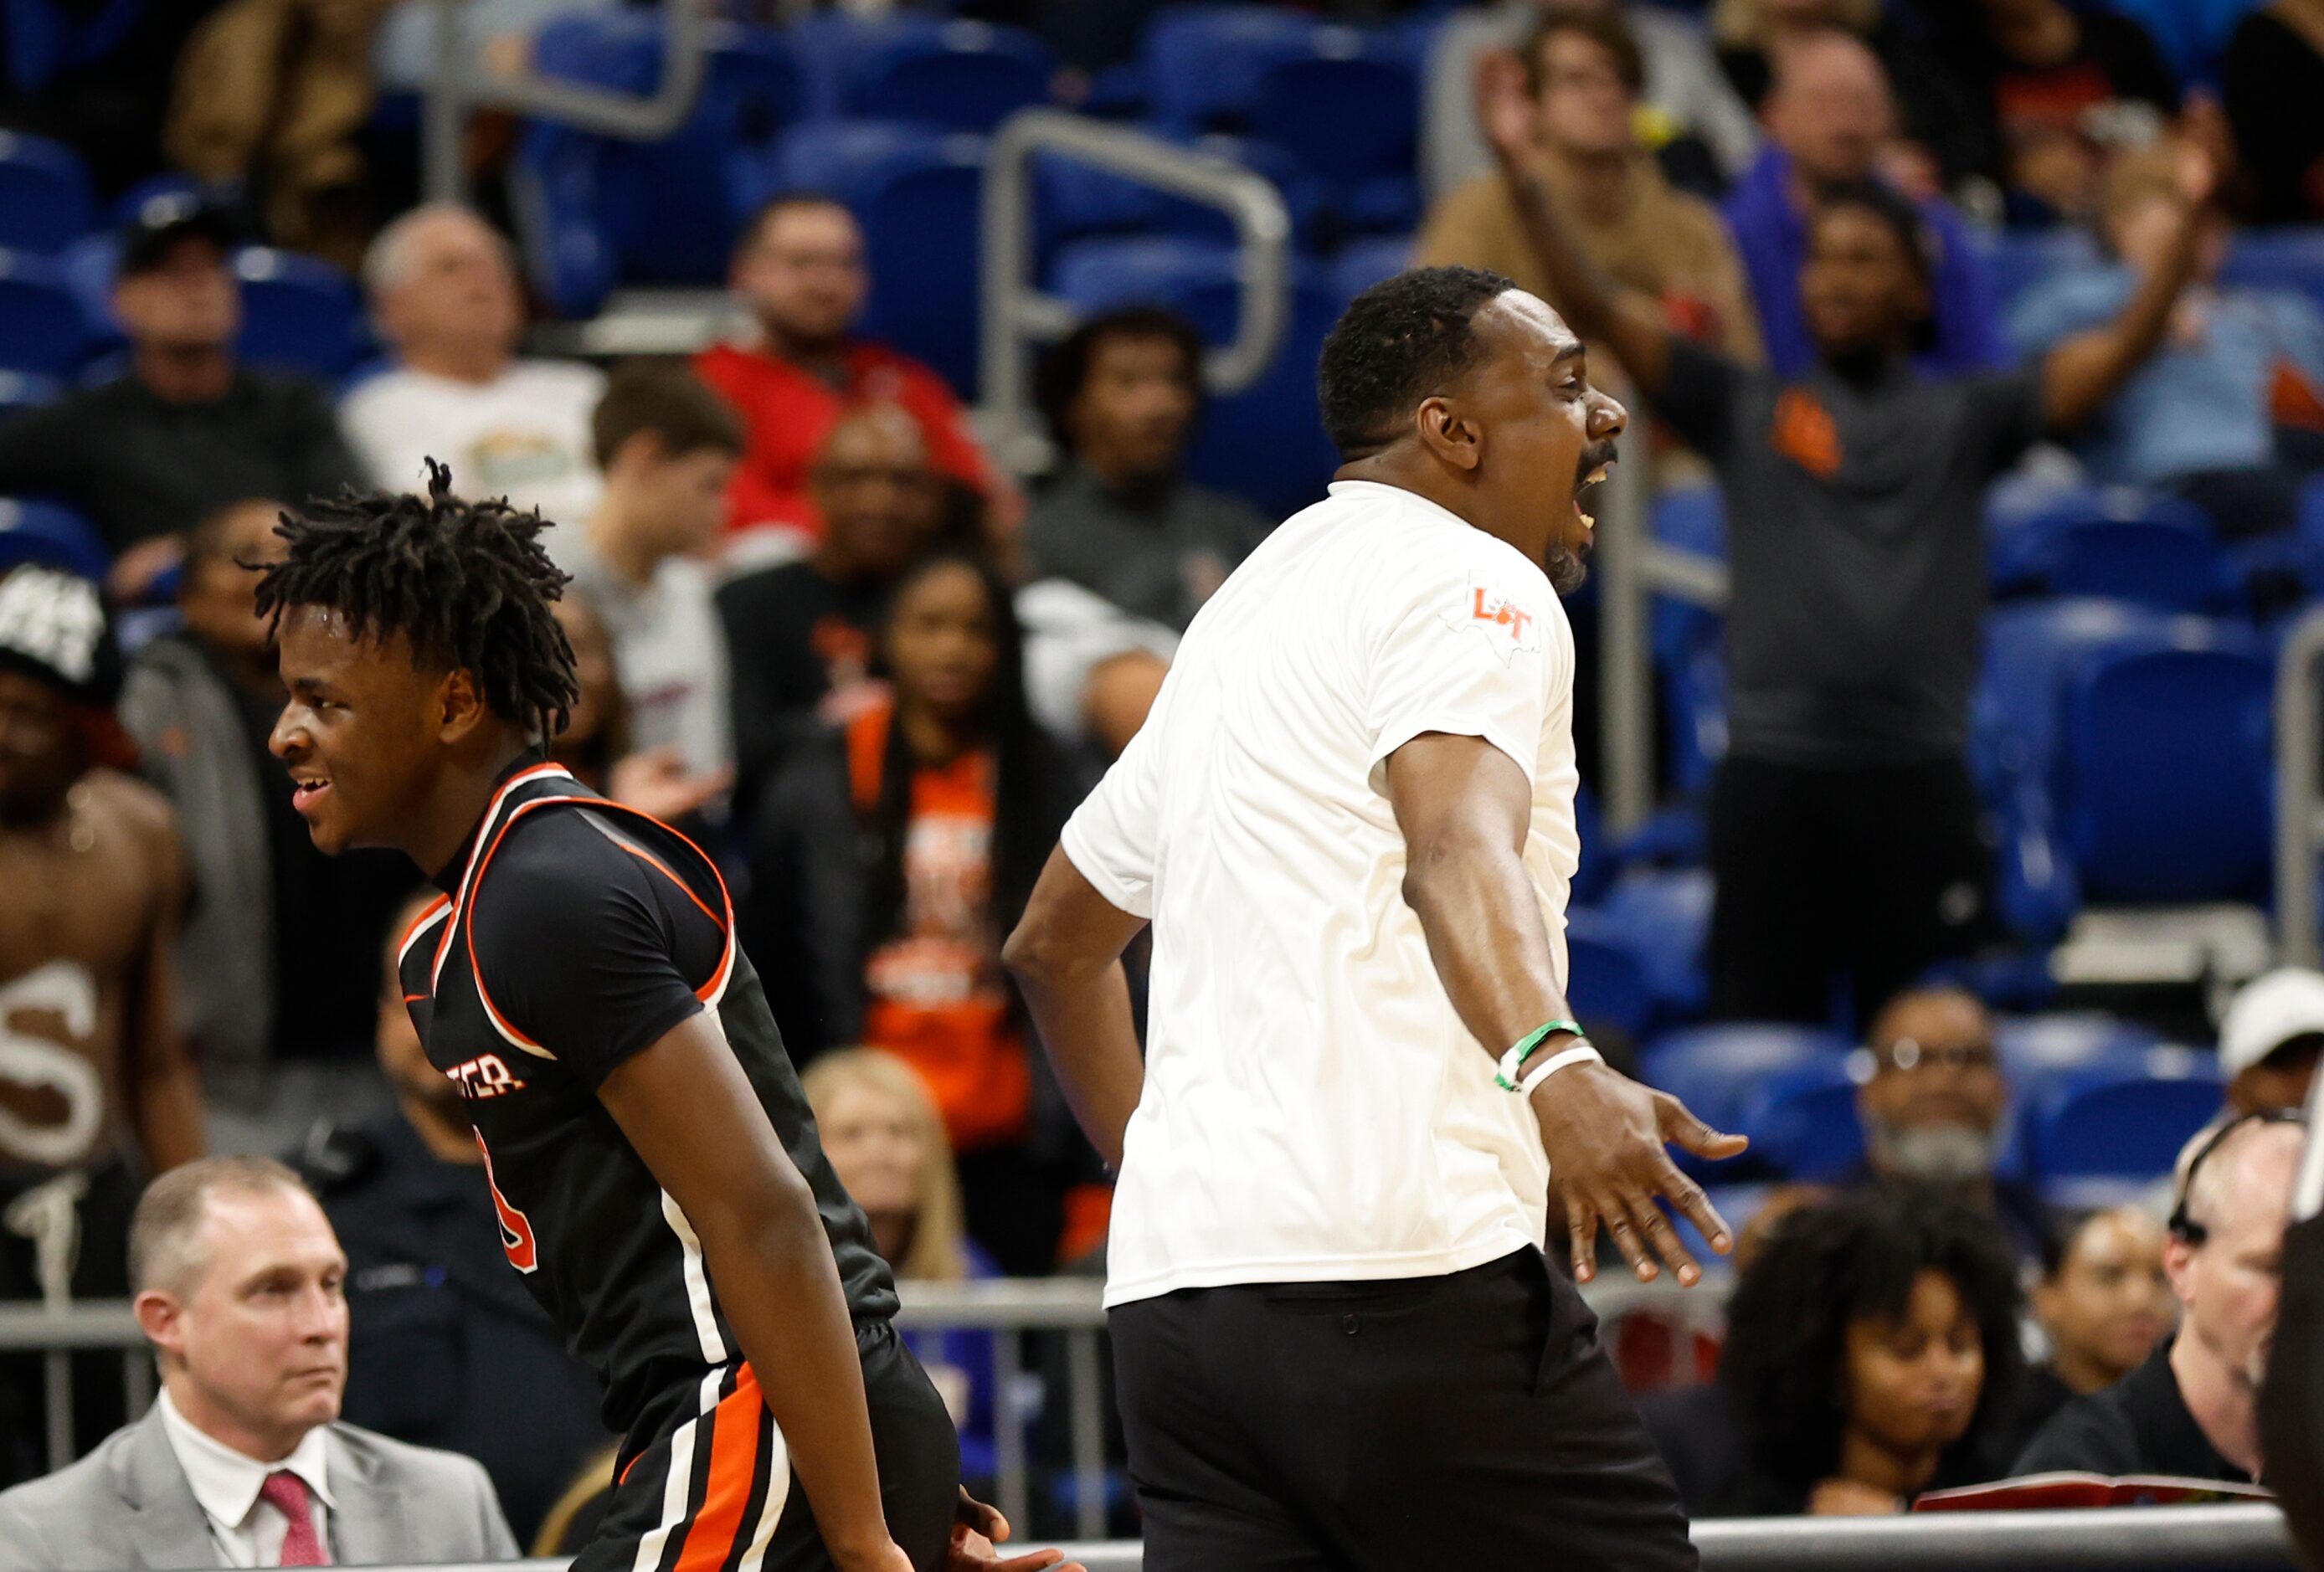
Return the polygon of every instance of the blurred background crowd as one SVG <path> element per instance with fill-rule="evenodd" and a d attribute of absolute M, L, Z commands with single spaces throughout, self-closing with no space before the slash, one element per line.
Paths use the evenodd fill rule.
<path fill-rule="evenodd" d="M 1755 1148 L 1704 1179 L 1746 1235 L 1724 1327 L 1633 1318 L 1609 1332 L 1696 1512 L 1892 1512 L 1926 1490 L 2053 1466 L 2249 1481 L 2292 1134 L 2324 1044 L 2324 975 L 2269 966 L 2274 657 L 2324 569 L 2324 0 L 1504 0 L 1497 5 L 735 0 L 716 22 L 700 101 L 667 139 L 629 142 L 493 109 L 471 115 L 459 152 L 471 202 L 422 201 L 418 103 L 442 41 L 420 0 L 9 0 L 0 34 L 0 1297 L 122 1297 L 131 1209 L 150 1177 L 208 1151 L 283 1156 L 314 1190 L 346 1256 L 348 1419 L 483 1461 L 521 1543 L 572 1531 L 558 1499 L 602 1448 L 594 1393 L 507 1270 L 459 1104 L 420 1052 L 392 982 L 419 875 L 388 853 L 316 854 L 266 743 L 281 696 L 252 590 L 280 511 L 344 486 L 418 489 L 425 464 L 550 518 L 583 695 L 553 754 L 595 787 L 685 826 L 715 850 L 836 1165 L 908 1281 L 1101 1273 L 1106 1176 L 1068 1117 L 998 955 L 1065 815 L 1139 725 L 1203 601 L 1331 473 L 1311 386 L 1322 332 L 1357 290 L 1410 263 L 1490 267 L 1565 310 L 1639 420 L 1643 536 L 1725 565 L 1724 610 L 1660 597 L 1651 609 L 1659 807 L 1613 834 L 1586 800 L 1569 992 L 1602 1047 Z M 1237 256 L 1215 213 L 1063 166 L 1038 169 L 1034 265 L 1076 322 L 1038 356 L 1038 464 L 979 430 L 975 221 L 984 137 L 1030 106 L 1053 106 L 1231 160 L 1278 186 L 1294 231 L 1285 342 L 1256 383 L 1214 396 L 1204 367 L 1232 331 Z M 455 46 L 484 70 L 644 91 L 659 70 L 656 8 L 595 0 L 470 0 Z M 924 1339 L 984 1476 L 1000 1411 L 1034 1415 L 1036 1460 L 1060 1465 L 1056 1370 L 1001 1377 L 986 1335 Z M 0 1359 L 0 1484 L 43 1468 L 40 1365 Z M 1595 591 L 1574 596 L 1584 798 L 1601 784 Z M 122 1420 L 112 1377 L 77 1383 L 80 1447 Z"/>

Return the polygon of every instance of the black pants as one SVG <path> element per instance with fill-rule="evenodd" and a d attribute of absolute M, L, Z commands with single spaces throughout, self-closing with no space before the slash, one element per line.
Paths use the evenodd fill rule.
<path fill-rule="evenodd" d="M 1972 782 L 1959 761 L 1845 768 L 1814 768 L 1731 758 L 1722 764 L 1714 787 L 1710 823 L 1710 860 L 1716 884 L 1709 959 L 1712 1013 L 1723 1018 L 1821 1023 L 1831 1021 L 1840 985 L 1849 983 L 1858 1027 L 1934 963 L 1966 952 L 1985 932 L 1991 862 Z"/>
<path fill-rule="evenodd" d="M 1683 1572 L 1698 1565 L 1673 1485 L 1595 1335 L 1595 1316 L 1538 1251 L 1526 1250 L 1459 1274 L 1377 1282 L 1240 1286 L 1186 1291 L 1118 1307 L 1109 1315 L 1130 1469 L 1145 1520 L 1145 1572 L 1406 1572 L 1414 1567 L 1575 1572 Z"/>
<path fill-rule="evenodd" d="M 611 1501 L 595 1535 L 573 1563 L 574 1572 L 633 1572 L 648 1540 L 652 1542 L 649 1564 L 661 1572 L 714 1572 L 756 1561 L 770 1572 L 829 1572 L 835 1565 L 822 1541 L 782 1435 L 773 1423 L 748 1365 L 739 1363 L 706 1374 L 707 1386 L 674 1395 L 659 1424 L 641 1420 L 655 1438 L 633 1454 L 628 1445 Z M 944 1403 L 916 1359 L 886 1322 L 860 1325 L 858 1339 L 888 1528 L 918 1572 L 940 1572 L 950 1536 L 959 1480 L 958 1440 Z"/>
<path fill-rule="evenodd" d="M 126 1163 L 113 1160 L 88 1172 L 88 1188 L 76 1207 L 80 1237 L 70 1284 L 75 1299 L 126 1298 L 128 1290 L 127 1246 L 129 1224 L 143 1182 Z M 0 1487 L 48 1473 L 44 1361 L 36 1354 L 0 1356 Z M 109 1350 L 76 1353 L 70 1359 L 75 1454 L 85 1453 L 127 1419 L 124 1356 Z M 0 1229 L 0 1301 L 37 1303 L 42 1296 L 35 1248 L 28 1238 Z M 33 1186 L 31 1180 L 0 1183 L 0 1209 Z"/>

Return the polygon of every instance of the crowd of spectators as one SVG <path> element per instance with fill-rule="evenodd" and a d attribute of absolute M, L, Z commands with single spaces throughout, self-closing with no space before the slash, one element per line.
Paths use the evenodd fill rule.
<path fill-rule="evenodd" d="M 574 1544 L 607 1466 L 594 1391 L 501 1262 L 477 1150 L 395 996 L 392 959 L 418 875 L 386 854 L 317 854 L 268 742 L 282 697 L 253 590 L 281 511 L 347 485 L 415 491 L 439 463 L 464 496 L 504 496 L 550 519 L 582 693 L 553 753 L 589 785 L 694 832 L 718 856 L 835 1166 L 908 1282 L 1065 1271 L 1102 1246 L 1105 1176 L 1065 1111 L 999 951 L 1073 803 L 1143 722 L 1186 627 L 1275 521 L 1185 473 L 1204 404 L 1203 338 L 1182 316 L 1141 305 L 1093 315 L 1043 354 L 1035 386 L 1056 462 L 1022 489 L 976 441 L 958 389 L 861 327 L 872 281 L 857 217 L 827 195 L 787 191 L 741 225 L 727 281 L 734 331 L 692 357 L 601 366 L 525 355 L 526 287 L 501 231 L 466 207 L 413 206 L 367 238 L 360 280 L 385 359 L 337 391 L 239 363 L 233 248 L 248 217 L 178 195 L 139 206 L 122 233 L 110 307 L 128 345 L 112 377 L 0 423 L 0 494 L 56 497 L 89 520 L 113 561 L 102 585 L 41 566 L 0 575 L 0 880 L 32 896 L 0 905 L 0 1027 L 36 1057 L 0 1083 L 0 1296 L 134 1297 L 167 1396 L 131 1427 L 92 1374 L 73 1420 L 88 1460 L 0 1503 L 0 1567 L 71 1564 L 68 1519 L 111 1555 L 119 1483 L 185 1476 L 194 1503 L 165 1542 L 267 1562 L 318 1540 L 341 1558 L 480 1558 Z M 2223 1115 L 2190 1146 L 2163 1204 L 2056 1215 L 2008 1163 L 2013 1097 L 1987 1005 L 1930 974 L 1993 938 L 1990 847 L 1967 753 L 1987 591 L 1981 519 L 1987 487 L 2043 442 L 2065 443 L 2086 475 L 2182 495 L 2234 534 L 2282 534 L 2324 453 L 2324 313 L 2301 294 L 2222 281 L 2237 222 L 2323 219 L 2324 83 L 2324 3 L 2281 0 L 2244 18 L 2224 53 L 2221 104 L 2182 87 L 2137 22 L 2050 0 L 1720 0 L 1703 19 L 1611 0 L 1508 0 L 1440 30 L 1421 130 L 1427 210 L 1411 261 L 1489 267 L 1553 303 L 1664 428 L 1665 481 L 1710 474 L 1723 492 L 1733 590 L 1725 638 L 1728 749 L 1708 803 L 1710 1009 L 1732 1019 L 1847 1025 L 1861 1043 L 1862 1165 L 1826 1190 L 1785 1190 L 1747 1231 L 1719 1378 L 1647 1413 L 1692 1511 L 1841 1513 L 1898 1511 L 1925 1491 L 2055 1466 L 2249 1481 L 2260 1472 L 2253 1407 L 2299 1108 L 2324 1050 L 2324 977 L 2287 970 L 2249 986 L 2219 1026 Z M 988 1335 L 919 1339 L 964 1436 L 968 1473 L 991 1475 L 1003 1393 Z M 2097 251 L 2001 308 L 1978 226 L 2086 226 Z M 0 96 L 0 121 L 79 135 L 115 188 L 157 159 L 159 127 L 94 138 L 88 105 Z M 39 1371 L 0 1361 L 0 1484 L 39 1471 Z M 392 1540 L 369 1492 L 425 1496 Z M 1105 49 L 1034 6 L 1094 67 Z"/>

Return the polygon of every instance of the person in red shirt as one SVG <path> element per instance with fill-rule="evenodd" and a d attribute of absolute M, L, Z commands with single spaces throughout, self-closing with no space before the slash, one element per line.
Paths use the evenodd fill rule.
<path fill-rule="evenodd" d="M 729 490 L 729 527 L 733 532 L 776 525 L 819 537 L 822 522 L 807 485 L 812 463 L 828 433 L 849 408 L 868 403 L 899 404 L 920 424 L 933 466 L 975 504 L 1012 497 L 972 436 L 960 403 L 937 372 L 898 351 L 851 336 L 871 289 L 862 234 L 849 210 L 828 196 L 792 193 L 774 198 L 745 226 L 731 268 L 730 285 L 758 324 L 757 343 L 715 345 L 696 357 L 696 371 L 737 409 L 746 426 L 746 452 Z"/>

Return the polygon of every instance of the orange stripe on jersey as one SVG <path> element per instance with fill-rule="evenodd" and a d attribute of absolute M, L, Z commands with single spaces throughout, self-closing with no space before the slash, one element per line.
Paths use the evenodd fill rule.
<path fill-rule="evenodd" d="M 419 936 L 451 903 L 450 896 L 438 895 L 417 916 L 399 940 L 396 951 L 399 963 Z"/>
<path fill-rule="evenodd" d="M 714 1410 L 710 1461 L 703 1501 L 688 1527 L 674 1572 L 718 1572 L 733 1549 L 752 1492 L 761 1448 L 764 1403 L 754 1373 L 746 1363 L 740 1367 L 734 1390 Z"/>

